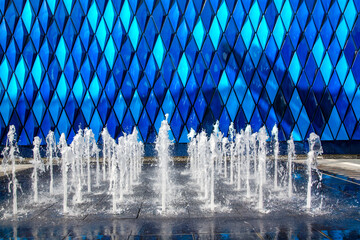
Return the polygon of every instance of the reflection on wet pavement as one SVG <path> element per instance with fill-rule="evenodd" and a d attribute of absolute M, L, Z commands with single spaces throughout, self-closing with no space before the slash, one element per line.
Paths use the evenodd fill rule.
<path fill-rule="evenodd" d="M 1 206 L 3 215 L 0 221 L 0 239 L 360 239 L 359 207 L 360 187 L 359 183 L 342 176 L 334 176 L 329 173 L 323 174 L 321 188 L 316 191 L 314 206 L 322 206 L 322 210 L 307 213 L 302 207 L 306 200 L 302 194 L 305 181 L 301 165 L 297 165 L 295 175 L 295 198 L 291 201 L 285 201 L 271 194 L 266 195 L 273 201 L 265 201 L 265 207 L 268 213 L 259 213 L 254 206 L 251 199 L 246 199 L 233 187 L 221 181 L 215 183 L 218 190 L 216 201 L 220 207 L 211 212 L 205 208 L 203 202 L 190 178 L 184 163 L 175 163 L 172 180 L 175 188 L 174 196 L 169 213 L 164 215 L 160 215 L 158 193 L 153 190 L 156 175 L 155 166 L 149 164 L 144 165 L 140 183 L 136 185 L 132 194 L 128 195 L 117 215 L 111 213 L 111 197 L 102 185 L 94 190 L 95 194 L 84 196 L 85 201 L 74 208 L 74 214 L 64 216 L 61 212 L 61 194 L 60 190 L 55 189 L 55 198 L 50 198 L 46 191 L 40 192 L 40 204 L 34 204 L 29 201 L 31 195 L 30 186 L 30 170 L 18 176 L 23 192 L 19 200 L 19 216 L 15 219 L 11 216 L 6 215 L 6 210 L 10 205 L 9 197 L 6 191 L 7 183 L 5 178 L 1 178 Z M 47 177 L 45 173 L 41 178 L 44 189 L 47 183 Z M 323 201 L 319 198 L 319 194 L 323 196 Z"/>

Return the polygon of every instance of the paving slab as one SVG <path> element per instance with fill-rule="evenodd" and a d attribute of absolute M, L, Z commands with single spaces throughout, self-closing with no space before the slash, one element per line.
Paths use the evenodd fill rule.
<path fill-rule="evenodd" d="M 215 198 L 215 210 L 211 211 L 195 180 L 190 175 L 183 162 L 175 163 L 172 172 L 172 200 L 165 215 L 161 213 L 159 193 L 156 182 L 158 174 L 156 166 L 150 163 L 144 165 L 140 180 L 124 197 L 124 201 L 118 201 L 116 213 L 111 211 L 112 199 L 105 181 L 98 187 L 93 187 L 93 193 L 87 193 L 84 187 L 83 204 L 72 205 L 73 192 L 69 194 L 69 207 L 71 214 L 62 214 L 62 194 L 61 187 L 55 187 L 55 194 L 50 196 L 48 190 L 48 172 L 40 176 L 40 202 L 35 204 L 32 200 L 31 185 L 31 168 L 22 168 L 17 177 L 23 191 L 19 196 L 19 205 L 20 213 L 17 218 L 7 215 L 11 206 L 11 196 L 6 192 L 8 181 L 6 177 L 0 178 L 1 195 L 0 200 L 0 239 L 16 238 L 21 239 L 340 239 L 360 239 L 360 220 L 359 216 L 360 182 L 355 178 L 340 174 L 340 170 L 360 172 L 360 165 L 355 160 L 343 159 L 320 159 L 319 168 L 323 169 L 321 185 L 314 193 L 313 204 L 317 210 L 309 213 L 304 207 L 306 200 L 304 171 L 301 158 L 296 166 L 294 198 L 285 200 L 282 193 L 287 189 L 281 188 L 275 190 L 268 186 L 265 196 L 265 212 L 257 211 L 255 184 L 251 185 L 253 189 L 249 198 L 243 197 L 247 194 L 243 183 L 240 188 L 219 177 L 215 183 L 217 191 Z M 60 182 L 59 169 L 55 168 L 56 175 L 55 180 L 57 186 Z M 340 165 L 339 171 L 329 171 L 323 166 L 333 167 Z"/>

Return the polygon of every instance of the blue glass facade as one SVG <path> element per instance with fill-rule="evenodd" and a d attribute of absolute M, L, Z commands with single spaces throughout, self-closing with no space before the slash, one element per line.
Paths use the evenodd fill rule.
<path fill-rule="evenodd" d="M 204 0 L 162 0 L 158 1 L 104 0 L 0 0 L 0 138 L 4 144 L 8 125 L 15 124 L 21 145 L 30 145 L 34 136 L 38 135 L 43 139 L 51 128 L 58 137 L 63 131 L 70 141 L 79 127 L 91 127 L 97 136 L 106 124 L 113 138 L 130 131 L 136 125 L 144 142 L 153 142 L 165 114 L 169 114 L 172 137 L 177 143 L 187 142 L 187 135 L 190 129 L 211 129 L 213 123 L 219 119 L 222 132 L 226 132 L 231 121 L 238 130 L 249 124 L 257 131 L 264 123 L 269 131 L 278 122 L 280 130 L 280 140 L 285 140 L 294 131 L 294 140 L 305 140 L 310 132 L 316 132 L 324 140 L 360 140 L 360 91 L 358 87 L 360 82 L 360 2 L 353 0 L 263 0 Z"/>

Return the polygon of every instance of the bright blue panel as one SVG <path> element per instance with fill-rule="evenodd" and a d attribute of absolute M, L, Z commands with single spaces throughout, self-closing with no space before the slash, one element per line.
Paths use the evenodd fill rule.
<path fill-rule="evenodd" d="M 199 20 L 196 25 L 194 29 L 193 34 L 195 40 L 198 47 L 198 49 L 202 49 L 201 48 L 204 38 L 205 33 L 204 28 L 200 17 Z"/>
<path fill-rule="evenodd" d="M 184 87 L 186 84 L 187 78 L 189 74 L 189 66 L 187 61 L 186 56 L 187 55 L 183 54 L 180 61 L 178 68 L 178 73 L 183 84 Z"/>
<path fill-rule="evenodd" d="M 160 36 L 161 35 L 159 35 L 155 44 L 153 52 L 156 62 L 158 66 L 158 68 L 161 68 L 163 59 L 164 59 L 164 55 L 165 51 L 163 42 Z"/>
<path fill-rule="evenodd" d="M 249 18 L 248 18 L 245 23 L 243 27 L 242 26 L 241 35 L 247 49 L 249 49 L 249 48 L 254 32 L 250 22 Z M 276 36 L 278 36 L 277 34 Z"/>
<path fill-rule="evenodd" d="M 240 105 L 237 98 L 236 97 L 235 93 L 232 89 L 232 91 L 227 102 L 226 107 L 228 111 L 231 121 L 234 122 Z"/>
<path fill-rule="evenodd" d="M 126 32 L 128 31 L 130 24 L 130 23 L 132 16 L 132 12 L 130 6 L 128 2 L 128 0 L 125 0 L 122 7 L 120 14 L 120 18 L 124 27 Z"/>
<path fill-rule="evenodd" d="M 255 105 L 254 101 L 249 90 L 248 90 L 245 96 L 244 100 L 242 104 L 242 106 L 244 110 L 245 115 L 248 121 L 250 122 L 251 117 L 254 109 Z"/>

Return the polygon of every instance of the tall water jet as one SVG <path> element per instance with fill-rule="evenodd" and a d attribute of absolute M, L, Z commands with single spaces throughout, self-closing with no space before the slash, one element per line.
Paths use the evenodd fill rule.
<path fill-rule="evenodd" d="M 117 209 L 118 194 L 119 190 L 118 191 L 119 186 L 118 169 L 118 164 L 119 166 L 118 160 L 120 159 L 116 156 L 119 156 L 119 153 L 117 153 L 117 143 L 116 145 L 115 141 L 111 141 L 112 146 L 112 150 L 113 154 L 111 156 L 111 165 L 109 166 L 110 168 L 109 170 L 111 173 L 110 183 L 111 187 L 110 191 L 112 196 L 112 212 L 115 213 L 116 213 Z"/>
<path fill-rule="evenodd" d="M 115 149 L 116 143 L 114 139 L 110 138 L 108 143 L 109 147 L 108 164 L 109 185 L 109 189 L 110 193 L 113 189 L 113 186 L 115 182 L 114 177 L 114 169 L 116 168 L 116 164 L 114 160 L 115 160 Z"/>
<path fill-rule="evenodd" d="M 237 166 L 236 164 L 237 172 L 237 190 L 240 190 L 241 188 L 241 183 L 243 176 L 242 178 L 244 160 L 244 141 L 243 136 L 244 138 L 244 133 L 242 129 L 240 134 L 236 134 L 235 139 L 234 147 L 233 149 L 234 153 L 233 154 L 237 156 L 237 162 L 236 160 Z"/>
<path fill-rule="evenodd" d="M 264 209 L 264 198 L 263 187 L 265 183 L 266 165 L 266 142 L 268 138 L 265 127 L 264 125 L 259 131 L 258 135 L 259 143 L 259 151 L 258 158 L 259 156 L 258 166 L 259 180 L 258 178 L 259 184 L 258 182 L 259 188 L 259 192 L 258 207 L 259 211 L 263 211 Z"/>
<path fill-rule="evenodd" d="M 84 141 L 83 136 L 83 132 L 80 128 L 78 132 L 74 137 L 73 141 L 71 144 L 72 151 L 74 154 L 72 167 L 73 175 L 73 182 L 75 189 L 75 193 L 73 198 L 73 202 L 74 204 L 83 202 L 82 201 L 82 185 L 83 169 L 82 165 L 83 151 L 83 145 Z"/>
<path fill-rule="evenodd" d="M 208 142 L 208 139 L 206 134 L 204 130 L 200 133 L 198 145 L 199 157 L 198 170 L 196 174 L 197 174 L 199 179 L 200 189 L 204 194 L 204 198 L 207 199 L 208 197 L 209 190 L 208 185 L 208 167 L 207 169 L 208 163 L 207 159 L 209 150 Z"/>
<path fill-rule="evenodd" d="M 54 157 L 56 157 L 56 151 L 57 151 L 56 147 L 56 143 L 55 139 L 54 132 L 50 130 L 46 138 L 47 148 L 46 146 L 47 165 L 47 166 L 50 170 L 50 178 L 49 189 L 50 195 L 53 195 L 53 187 L 54 183 L 53 176 L 53 171 Z"/>
<path fill-rule="evenodd" d="M 250 144 L 251 148 L 252 156 L 253 168 L 253 174 L 256 175 L 257 175 L 258 169 L 258 142 L 257 144 L 258 136 L 258 132 L 257 134 L 256 132 L 252 134 L 250 140 Z"/>
<path fill-rule="evenodd" d="M 122 201 L 123 199 L 124 191 L 125 187 L 126 171 L 126 156 L 125 158 L 126 150 L 126 136 L 122 136 L 118 138 L 117 153 L 122 157 L 120 158 L 119 159 L 119 171 L 120 169 L 119 178 L 119 192 L 118 190 L 119 196 L 119 201 Z"/>
<path fill-rule="evenodd" d="M 195 163 L 195 159 L 196 141 L 196 137 L 195 139 L 196 133 L 195 131 L 192 127 L 191 129 L 187 136 L 189 141 L 188 146 L 188 150 L 187 150 L 189 158 L 188 161 L 188 167 L 190 168 L 190 172 L 194 169 Z"/>
<path fill-rule="evenodd" d="M 246 197 L 249 198 L 250 198 L 250 159 L 250 150 L 251 132 L 252 132 L 251 125 L 247 125 L 244 135 L 245 148 L 245 152 L 246 158 L 245 156 L 246 162 Z"/>
<path fill-rule="evenodd" d="M 292 179 L 293 169 L 292 164 L 293 166 L 293 161 L 295 158 L 295 146 L 294 144 L 293 133 L 292 133 L 289 140 L 287 141 L 288 145 L 288 160 L 287 164 L 288 172 L 288 197 L 291 198 L 293 194 L 293 186 Z"/>
<path fill-rule="evenodd" d="M 41 158 L 40 153 L 40 148 L 41 140 L 37 135 L 34 139 L 33 144 L 33 159 L 31 162 L 33 165 L 33 171 L 31 176 L 32 180 L 32 188 L 34 196 L 34 202 L 37 203 L 38 201 L 38 171 L 42 172 L 46 169 L 44 169 L 44 164 Z"/>
<path fill-rule="evenodd" d="M 15 127 L 16 126 L 13 125 L 9 126 L 9 130 L 7 136 L 6 145 L 2 152 L 3 157 L 2 164 L 4 172 L 7 176 L 7 169 L 10 162 L 12 166 L 12 176 L 11 180 L 8 185 L 9 193 L 10 191 L 12 192 L 13 202 L 13 215 L 16 215 L 18 211 L 17 204 L 17 195 L 18 183 L 16 177 L 16 159 L 19 153 L 19 151 L 16 140 L 16 132 Z"/>
<path fill-rule="evenodd" d="M 215 200 L 215 170 L 214 165 L 218 156 L 217 146 L 217 142 L 215 134 L 213 134 L 215 133 L 211 134 L 209 141 L 211 154 L 210 163 L 209 161 L 210 169 L 209 167 L 210 173 L 209 181 L 210 189 L 210 207 L 211 211 L 214 211 L 215 207 L 214 198 Z"/>
<path fill-rule="evenodd" d="M 230 159 L 230 184 L 233 184 L 234 182 L 234 154 L 235 156 L 234 151 L 235 147 L 234 145 L 235 129 L 233 123 L 231 123 L 229 127 L 229 137 Z M 218 120 L 217 123 L 215 124 L 218 124 Z"/>
<path fill-rule="evenodd" d="M 228 177 L 228 169 L 227 160 L 228 146 L 228 142 L 229 144 L 228 138 L 223 138 L 221 142 L 222 155 L 224 167 L 224 178 L 227 179 Z"/>
<path fill-rule="evenodd" d="M 169 187 L 169 163 L 171 160 L 169 149 L 173 142 L 169 139 L 169 135 L 170 127 L 168 123 L 168 114 L 165 115 L 165 120 L 162 121 L 160 127 L 158 136 L 155 142 L 155 148 L 158 154 L 158 158 L 161 178 L 161 209 L 162 213 L 165 213 L 169 201 L 168 197 Z"/>
<path fill-rule="evenodd" d="M 320 137 L 314 133 L 311 133 L 308 139 L 309 145 L 309 150 L 307 160 L 307 172 L 308 176 L 307 191 L 307 196 L 306 209 L 309 211 L 311 208 L 311 201 L 312 195 L 311 197 L 312 179 L 312 170 L 317 164 L 317 157 L 323 153 L 323 149 L 322 149 Z"/>
<path fill-rule="evenodd" d="M 96 180 L 95 186 L 97 186 L 97 188 L 100 184 L 100 171 L 99 154 L 100 150 L 97 145 L 96 143 L 94 146 L 94 147 L 93 151 L 95 152 L 96 164 L 96 171 L 95 176 L 96 174 L 96 178 L 95 182 Z"/>
<path fill-rule="evenodd" d="M 87 128 L 84 133 L 85 143 L 85 154 L 87 161 L 86 166 L 87 164 L 87 192 L 90 193 L 91 191 L 91 175 L 90 171 L 91 167 L 91 156 L 92 158 L 95 153 L 96 155 L 96 142 L 94 136 L 94 132 L 93 134 L 92 130 Z"/>
<path fill-rule="evenodd" d="M 60 152 L 61 156 L 61 171 L 62 175 L 63 193 L 63 213 L 67 213 L 68 211 L 67 200 L 68 202 L 68 176 L 67 178 L 69 164 L 70 164 L 69 160 L 71 156 L 71 149 L 68 147 L 64 133 L 62 133 L 60 137 L 58 148 Z"/>
<path fill-rule="evenodd" d="M 110 135 L 106 127 L 105 127 L 101 133 L 103 143 L 103 147 L 102 151 L 103 155 L 103 182 L 106 178 L 106 166 L 109 156 L 109 143 Z"/>
<path fill-rule="evenodd" d="M 129 162 L 130 160 L 129 167 L 129 185 L 131 186 L 135 185 L 134 184 L 137 180 L 138 173 L 137 172 L 138 170 L 136 166 L 137 166 L 138 155 L 137 150 L 138 152 L 138 140 L 137 142 L 138 136 L 138 131 L 136 127 L 134 127 L 133 132 L 128 136 L 129 148 Z"/>
<path fill-rule="evenodd" d="M 129 191 L 130 187 L 130 172 L 128 168 L 128 167 L 130 163 L 130 144 L 128 140 L 129 139 L 128 135 L 124 134 L 125 143 L 124 154 L 124 163 L 126 167 L 124 173 L 124 189 L 127 193 Z"/>
<path fill-rule="evenodd" d="M 216 149 L 217 147 L 217 151 L 220 146 L 218 144 L 219 142 L 220 144 L 223 137 L 223 134 L 221 132 L 219 128 L 219 121 L 216 121 L 216 122 L 213 127 L 213 132 L 215 139 L 215 141 L 217 142 Z M 221 159 L 222 158 L 216 158 L 216 162 L 215 164 L 216 166 L 220 164 L 222 164 Z"/>
<path fill-rule="evenodd" d="M 273 145 L 274 163 L 274 188 L 277 189 L 278 187 L 278 164 L 279 148 L 278 131 L 277 125 L 275 123 L 274 126 L 272 129 L 271 133 L 273 141 Z"/>
<path fill-rule="evenodd" d="M 142 170 L 143 158 L 145 151 L 144 147 L 144 143 L 142 141 L 138 141 L 136 145 L 136 156 L 137 176 L 137 182 L 139 181 L 141 172 Z"/>

